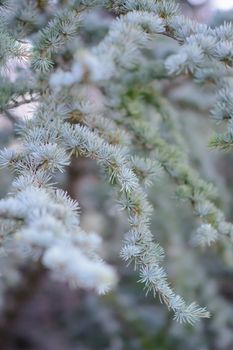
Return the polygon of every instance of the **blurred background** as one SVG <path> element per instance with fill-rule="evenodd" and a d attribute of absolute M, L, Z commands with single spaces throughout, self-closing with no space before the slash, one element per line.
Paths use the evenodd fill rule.
<path fill-rule="evenodd" d="M 138 276 L 131 267 L 126 267 L 119 256 L 123 234 L 127 228 L 125 216 L 117 208 L 110 194 L 112 189 L 101 180 L 95 163 L 85 159 L 73 160 L 66 174 L 55 178 L 61 187 L 67 190 L 71 196 L 79 201 L 82 211 L 82 225 L 86 231 L 96 231 L 103 235 L 105 259 L 116 267 L 119 275 L 119 283 L 115 290 L 103 297 L 97 296 L 93 293 L 80 290 L 72 290 L 66 285 L 52 281 L 48 273 L 32 265 L 20 267 L 16 272 L 12 259 L 12 269 L 8 274 L 8 283 L 9 287 L 6 291 L 0 281 L 1 294 L 0 329 L 0 350 L 233 350 L 233 260 L 231 250 L 227 251 L 223 259 L 212 249 L 201 251 L 192 247 L 190 237 L 196 226 L 191 210 L 185 203 L 177 203 L 174 186 L 165 175 L 153 187 L 150 192 L 150 198 L 155 208 L 152 227 L 167 254 L 165 261 L 170 280 L 176 291 L 190 301 L 197 300 L 200 305 L 207 305 L 212 315 L 210 320 L 200 322 L 194 327 L 178 324 L 173 321 L 167 309 L 151 296 L 145 296 L 142 286 L 137 283 Z M 208 139 L 213 132 L 214 124 L 209 117 L 209 111 L 214 99 L 211 89 L 202 90 L 191 81 L 181 81 L 178 85 L 168 87 L 163 91 L 177 108 L 177 122 L 192 164 L 204 178 L 213 182 L 221 195 L 221 205 L 224 209 L 228 220 L 233 221 L 233 154 L 213 152 L 208 149 Z M 213 26 L 221 24 L 226 20 L 233 21 L 233 0 L 189 0 L 180 2 L 186 15 L 201 22 L 205 22 Z M 14 122 L 23 115 L 32 113 L 32 105 L 22 108 L 15 108 L 9 116 L 0 115 L 0 148 L 11 145 L 15 131 Z M 91 13 L 93 26 L 87 25 L 82 28 L 83 34 L 90 43 L 94 43 L 105 35 L 111 22 L 112 17 L 103 12 Z M 10 188 L 11 176 L 5 169 L 0 172 L 0 196 L 4 197 Z M 154 50 L 163 58 L 168 50 L 174 49 L 161 39 L 155 46 Z M 3 250 L 0 255 L 0 264 L 4 269 L 4 261 L 8 258 Z"/>

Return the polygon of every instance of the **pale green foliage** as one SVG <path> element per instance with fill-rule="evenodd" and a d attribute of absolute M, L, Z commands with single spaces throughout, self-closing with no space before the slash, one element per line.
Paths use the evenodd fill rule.
<path fill-rule="evenodd" d="M 0 160 L 1 164 L 10 168 L 15 174 L 11 194 L 0 202 L 0 217 L 3 222 L 10 219 L 14 226 L 10 231 L 13 243 L 20 249 L 25 245 L 30 248 L 28 256 L 35 256 L 61 280 L 68 280 L 70 284 L 103 292 L 116 283 L 115 271 L 97 257 L 99 239 L 94 235 L 85 234 L 80 227 L 77 211 L 77 203 L 72 201 L 67 194 L 56 189 L 50 182 L 52 174 L 57 171 L 62 172 L 69 164 L 71 156 L 86 157 L 95 160 L 104 171 L 109 181 L 117 189 L 119 205 L 128 213 L 129 230 L 125 237 L 121 253 L 122 258 L 128 262 L 133 261 L 140 274 L 140 281 L 174 312 L 174 320 L 193 323 L 200 318 L 209 316 L 209 312 L 193 302 L 189 305 L 180 296 L 175 294 L 168 281 L 167 275 L 161 264 L 165 255 L 150 229 L 150 222 L 153 209 L 147 198 L 146 188 L 161 175 L 162 169 L 173 179 L 177 186 L 176 193 L 179 199 L 188 201 L 201 223 L 194 241 L 199 245 L 208 245 L 217 241 L 224 246 L 227 240 L 232 241 L 233 229 L 215 203 L 216 192 L 213 186 L 200 179 L 199 175 L 190 167 L 186 154 L 177 141 L 179 137 L 172 122 L 172 109 L 158 92 L 156 97 L 151 82 L 156 78 L 171 78 L 176 75 L 187 74 L 199 82 L 207 82 L 210 75 L 218 93 L 218 102 L 213 111 L 214 118 L 219 121 L 232 118 L 232 107 L 231 92 L 224 83 L 233 61 L 233 50 L 231 41 L 233 34 L 232 26 L 227 24 L 215 29 L 191 21 L 180 15 L 178 6 L 174 1 L 134 0 L 116 1 L 68 1 L 66 8 L 55 7 L 55 13 L 42 28 L 34 20 L 41 9 L 26 1 L 22 1 L 23 6 L 28 3 L 33 7 L 31 19 L 25 6 L 20 9 L 20 17 L 26 23 L 25 40 L 30 40 L 27 50 L 30 66 L 31 80 L 22 91 L 16 85 L 0 84 L 7 87 L 1 97 L 1 109 L 6 112 L 12 107 L 12 98 L 27 93 L 37 93 L 39 104 L 36 108 L 32 119 L 26 119 L 19 129 L 21 148 L 14 150 L 2 150 Z M 103 4 L 117 15 L 104 39 L 94 47 L 84 47 L 73 51 L 72 46 L 79 33 L 82 18 L 81 13 L 93 6 Z M 17 28 L 16 13 L 19 9 L 9 6 L 3 9 L 0 38 L 3 47 L 0 62 L 3 69 L 11 58 L 20 58 L 24 56 L 21 45 L 22 30 L 19 37 L 13 37 L 17 31 L 7 32 L 7 21 Z M 177 53 L 169 56 L 165 62 L 149 62 L 145 52 L 159 35 L 168 36 L 179 42 L 181 46 Z M 147 117 L 145 110 L 150 104 L 158 115 L 171 123 L 171 133 L 175 141 L 172 145 L 156 128 L 153 118 Z M 88 87 L 102 92 L 104 101 L 100 109 L 89 101 Z M 233 137 L 219 136 L 211 142 L 212 146 L 229 149 Z M 144 107 L 137 93 L 141 84 L 148 101 Z M 127 93 L 131 87 L 132 93 L 127 101 Z M 3 231 L 3 244 L 7 234 Z"/>

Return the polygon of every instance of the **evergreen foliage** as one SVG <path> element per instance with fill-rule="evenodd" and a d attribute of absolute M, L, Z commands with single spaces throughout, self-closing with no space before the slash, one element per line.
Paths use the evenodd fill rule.
<path fill-rule="evenodd" d="M 11 117 L 11 110 L 25 103 L 35 102 L 33 118 L 26 118 L 16 127 L 20 147 L 1 150 L 0 162 L 2 166 L 9 167 L 15 176 L 9 195 L 0 201 L 1 233 L 1 243 L 6 252 L 11 245 L 19 256 L 19 261 L 30 258 L 39 261 L 60 280 L 67 281 L 73 286 L 94 289 L 103 294 L 117 282 L 116 271 L 99 257 L 101 238 L 95 234 L 85 233 L 79 225 L 79 205 L 53 183 L 53 175 L 57 172 L 63 172 L 70 163 L 71 157 L 86 157 L 96 161 L 110 183 L 116 190 L 118 203 L 128 214 L 129 231 L 125 235 L 120 255 L 125 261 L 134 263 L 139 272 L 139 281 L 173 311 L 175 320 L 193 324 L 200 318 L 210 317 L 209 312 L 195 303 L 187 304 L 171 287 L 163 266 L 164 252 L 150 228 L 151 215 L 157 215 L 147 197 L 147 188 L 165 172 L 175 183 L 177 197 L 188 202 L 199 222 L 194 243 L 203 246 L 215 244 L 224 249 L 233 239 L 233 226 L 226 219 L 218 205 L 217 192 L 213 185 L 202 180 L 196 170 L 191 167 L 177 128 L 173 103 L 165 99 L 160 86 L 164 80 L 172 82 L 180 75 L 193 79 L 198 84 L 211 84 L 217 96 L 217 101 L 212 109 L 212 116 L 217 122 L 226 123 L 227 132 L 213 137 L 210 141 L 211 147 L 229 150 L 233 144 L 233 111 L 230 75 L 233 64 L 233 27 L 228 22 L 216 28 L 194 22 L 182 15 L 176 2 L 161 0 L 83 0 L 51 1 L 9 0 L 0 2 L 0 66 L 1 70 L 0 93 L 0 111 Z M 89 14 L 89 10 L 96 6 L 109 11 L 114 18 L 105 37 L 92 45 L 86 45 L 82 26 Z M 169 53 L 165 62 L 150 55 L 151 44 L 163 35 L 180 44 L 176 53 Z M 170 127 L 171 140 L 165 137 L 162 129 L 158 128 L 154 116 L 148 112 L 149 107 Z M 100 108 L 92 101 L 88 92 L 89 88 L 98 89 L 102 95 L 104 105 Z M 24 60 L 17 72 L 17 78 L 12 81 L 9 70 Z"/>

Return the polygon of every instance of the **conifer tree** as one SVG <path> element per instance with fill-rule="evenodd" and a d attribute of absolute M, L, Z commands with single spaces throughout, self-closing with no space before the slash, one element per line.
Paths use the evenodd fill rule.
<path fill-rule="evenodd" d="M 101 238 L 96 234 L 87 233 L 81 228 L 79 219 L 80 211 L 78 203 L 74 200 L 53 181 L 55 174 L 65 171 L 73 157 L 84 157 L 95 161 L 103 174 L 103 179 L 112 185 L 116 202 L 127 213 L 129 230 L 124 236 L 120 257 L 128 263 L 132 262 L 139 273 L 139 280 L 173 312 L 175 321 L 194 323 L 200 318 L 208 318 L 210 315 L 205 306 L 201 308 L 196 302 L 186 303 L 182 297 L 174 292 L 162 264 L 166 253 L 156 240 L 156 232 L 151 231 L 150 219 L 156 212 L 148 199 L 148 188 L 165 172 L 174 183 L 178 198 L 189 202 L 191 209 L 199 224 L 194 239 L 196 245 L 205 246 L 215 245 L 226 250 L 233 238 L 233 228 L 218 205 L 218 194 L 214 186 L 204 180 L 191 165 L 182 142 L 182 137 L 176 124 L 176 106 L 163 93 L 164 84 L 171 84 L 179 78 L 190 79 L 201 85 L 210 85 L 215 92 L 217 101 L 209 111 L 215 121 L 225 124 L 226 131 L 211 138 L 210 146 L 219 149 L 230 150 L 233 144 L 231 73 L 233 62 L 233 28 L 230 22 L 214 28 L 195 22 L 183 16 L 176 1 L 154 0 L 76 0 L 57 1 L 2 0 L 0 4 L 0 70 L 0 111 L 14 121 L 13 109 L 24 104 L 33 104 L 33 117 L 16 121 L 17 146 L 1 150 L 0 160 L 1 166 L 8 167 L 14 175 L 10 192 L 0 203 L 1 233 L 1 245 L 8 253 L 17 256 L 18 264 L 28 259 L 42 263 L 57 278 L 79 288 L 93 289 L 100 293 L 105 293 L 117 283 L 117 273 L 113 267 L 103 261 L 100 256 Z M 105 11 L 111 19 L 111 23 L 104 36 L 94 41 L 85 39 L 85 28 L 93 25 L 91 15 L 95 9 Z M 153 53 L 152 44 L 166 37 L 176 48 L 167 54 L 163 61 Z M 103 103 L 99 106 L 90 96 L 91 90 L 100 92 Z M 166 137 L 163 131 L 164 126 L 169 128 L 170 139 Z"/>

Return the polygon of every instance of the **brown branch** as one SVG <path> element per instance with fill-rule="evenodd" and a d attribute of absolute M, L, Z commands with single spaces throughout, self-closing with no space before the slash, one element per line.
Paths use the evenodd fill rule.
<path fill-rule="evenodd" d="M 26 99 L 23 95 L 21 101 L 18 101 L 12 98 L 12 103 L 9 103 L 7 107 L 6 106 L 6 110 L 11 109 L 13 109 L 25 104 L 29 104 L 30 103 L 39 101 L 40 97 L 41 96 L 35 96 L 34 98 L 32 95 L 30 99 Z"/>

